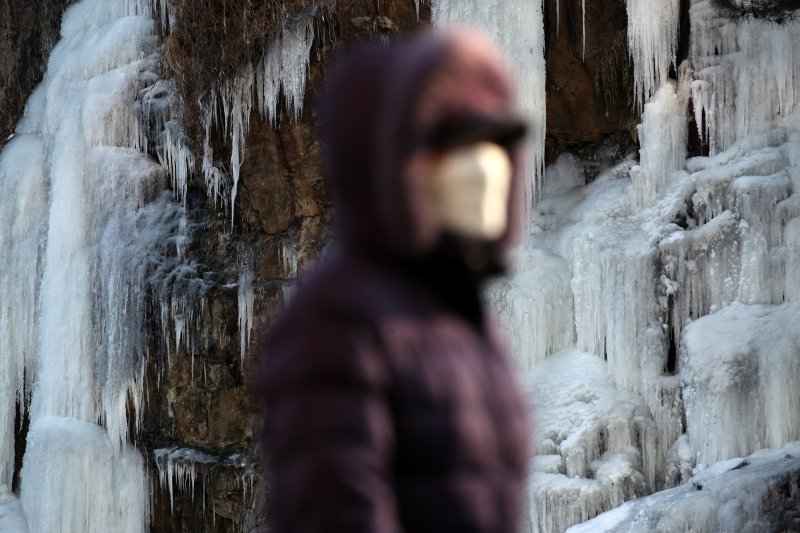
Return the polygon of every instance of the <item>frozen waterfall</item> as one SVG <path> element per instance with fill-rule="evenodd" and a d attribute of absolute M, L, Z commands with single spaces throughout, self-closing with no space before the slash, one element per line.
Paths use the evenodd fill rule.
<path fill-rule="evenodd" d="M 531 492 L 531 531 L 559 532 L 636 497 L 684 484 L 597 518 L 574 531 L 645 531 L 683 531 L 687 522 L 704 530 L 736 530 L 780 519 L 757 503 L 781 501 L 767 480 L 789 470 L 795 449 L 780 450 L 800 438 L 800 414 L 795 381 L 800 369 L 800 340 L 793 330 L 800 317 L 798 305 L 800 201 L 795 193 L 800 183 L 800 23 L 780 27 L 753 21 L 737 23 L 719 18 L 707 0 L 691 2 L 691 55 L 683 65 L 676 65 L 678 2 L 628 0 L 628 40 L 634 67 L 636 99 L 643 99 L 639 159 L 620 162 L 586 185 L 579 158 L 566 154 L 546 170 L 541 197 L 533 213 L 533 233 L 517 252 L 513 277 L 494 286 L 489 297 L 507 330 L 513 355 L 529 388 L 537 419 Z M 687 158 L 688 114 L 692 107 L 711 156 Z M 670 507 L 682 496 L 696 489 L 686 484 L 708 485 L 698 506 Z M 730 493 L 727 479 L 743 492 L 735 500 L 745 510 L 730 517 L 722 510 Z M 675 66 L 679 80 L 668 80 L 669 66 Z M 762 448 L 776 449 L 745 458 Z"/>
<path fill-rule="evenodd" d="M 642 112 L 639 154 L 610 166 L 586 184 L 580 158 L 566 153 L 544 170 L 545 82 L 543 11 L 540 1 L 429 0 L 435 24 L 464 22 L 481 25 L 499 40 L 515 62 L 522 105 L 534 125 L 527 150 L 531 233 L 514 253 L 513 276 L 494 285 L 488 298 L 508 332 L 509 346 L 536 416 L 528 523 L 531 532 L 684 530 L 688 521 L 704 530 L 764 529 L 782 518 L 766 507 L 781 505 L 777 488 L 800 457 L 800 402 L 795 391 L 800 361 L 800 199 L 800 23 L 777 26 L 751 21 L 737 23 L 719 18 L 708 0 L 690 0 L 690 57 L 678 57 L 679 0 L 627 0 L 629 50 L 634 68 L 633 101 Z M 154 291 L 167 357 L 183 348 L 194 354 L 193 326 L 202 307 L 199 281 L 183 292 L 172 287 L 195 267 L 182 264 L 192 227 L 183 213 L 191 174 L 201 176 L 212 202 L 233 217 L 251 112 L 275 123 L 282 101 L 291 119 L 301 114 L 314 31 L 313 15 L 296 17 L 267 47 L 263 58 L 200 96 L 202 154 L 193 153 L 171 107 L 175 89 L 159 77 L 158 23 L 166 34 L 175 26 L 169 2 L 156 0 L 163 20 L 153 20 L 150 0 L 81 0 L 67 10 L 43 81 L 29 99 L 23 120 L 0 154 L 0 248 L 0 531 L 142 532 L 149 527 L 150 490 L 144 458 L 131 441 L 140 424 L 147 339 L 144 307 Z M 156 449 L 154 480 L 169 490 L 192 490 L 198 471 L 225 461 L 184 447 Z M 256 260 L 243 251 L 238 259 L 237 294 L 240 356 L 243 362 L 254 324 Z M 15 417 L 26 410 L 30 418 L 18 497 L 10 493 L 15 467 Z M 709 156 L 686 158 L 691 112 Z M 223 162 L 212 149 L 212 131 L 221 130 L 231 153 Z M 297 250 L 285 243 L 280 256 L 288 271 L 297 272 Z M 157 129 L 158 146 L 149 146 L 145 128 Z M 158 124 L 139 124 L 143 108 Z M 158 155 L 159 164 L 142 154 L 148 148 Z"/>
<path fill-rule="evenodd" d="M 0 486 L 11 486 L 14 463 L 15 411 L 29 410 L 30 423 L 21 473 L 21 506 L 31 532 L 144 532 L 149 526 L 149 491 L 144 459 L 130 442 L 129 427 L 138 428 L 142 400 L 145 350 L 144 306 L 150 278 L 168 254 L 180 208 L 169 199 L 166 170 L 140 152 L 141 138 L 133 104 L 138 91 L 158 79 L 158 44 L 148 2 L 84 0 L 67 9 L 61 27 L 62 38 L 52 52 L 43 81 L 30 97 L 14 137 L 0 154 L 0 219 L 11 222 L 0 229 L 0 414 Z"/>

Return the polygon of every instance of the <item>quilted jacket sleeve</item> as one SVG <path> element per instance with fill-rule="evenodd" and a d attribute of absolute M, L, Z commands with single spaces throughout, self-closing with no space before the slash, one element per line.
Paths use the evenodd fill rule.
<path fill-rule="evenodd" d="M 317 320 L 301 321 L 281 328 L 267 347 L 264 383 L 266 403 L 265 438 L 267 457 L 268 490 L 270 494 L 269 519 L 275 533 L 360 533 L 392 533 L 400 531 L 391 477 L 394 431 L 387 395 L 388 380 L 386 367 L 373 335 L 340 316 L 329 316 Z"/>

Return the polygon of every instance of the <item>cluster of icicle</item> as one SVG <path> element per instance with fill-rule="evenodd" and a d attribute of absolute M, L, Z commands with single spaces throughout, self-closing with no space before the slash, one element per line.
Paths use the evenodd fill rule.
<path fill-rule="evenodd" d="M 140 152 L 142 138 L 132 103 L 137 92 L 157 79 L 158 45 L 147 2 L 84 0 L 66 10 L 61 29 L 62 38 L 52 52 L 44 79 L 28 100 L 23 119 L 0 155 L 0 219 L 7 221 L 0 228 L 0 485 L 10 486 L 14 469 L 15 411 L 28 411 L 30 423 L 22 466 L 20 501 L 30 531 L 131 532 L 147 531 L 149 500 L 144 459 L 130 443 L 129 427 L 140 427 L 146 345 L 145 309 L 148 286 L 169 255 L 180 218 L 180 208 L 170 200 L 164 169 Z"/>
<path fill-rule="evenodd" d="M 245 142 L 250 126 L 251 115 L 256 108 L 261 117 L 275 125 L 279 114 L 278 105 L 281 94 L 294 121 L 298 119 L 302 112 L 311 47 L 314 40 L 313 14 L 306 14 L 289 21 L 286 26 L 266 47 L 263 57 L 255 64 L 245 64 L 237 74 L 203 93 L 198 101 L 204 134 L 199 167 L 205 182 L 207 193 L 216 206 L 218 202 L 230 210 L 231 220 L 233 219 L 241 166 L 245 156 Z M 196 156 L 189 147 L 184 134 L 176 122 L 169 121 L 165 126 L 158 152 L 163 164 L 169 168 L 178 198 L 185 202 L 189 177 L 197 170 Z M 211 145 L 211 134 L 217 128 L 221 129 L 230 147 L 230 160 L 225 164 L 217 160 Z M 167 0 L 159 0 L 162 5 L 160 11 L 164 32 L 174 30 L 174 15 Z"/>
<path fill-rule="evenodd" d="M 242 472 L 239 478 L 239 485 L 243 493 L 243 500 L 247 500 L 248 492 L 253 490 L 254 472 L 251 465 L 240 455 L 234 454 L 222 459 L 192 448 L 159 448 L 152 451 L 157 470 L 160 486 L 168 491 L 171 512 L 174 512 L 174 495 L 177 489 L 182 492 L 190 494 L 193 501 L 196 488 L 198 474 L 203 484 L 202 489 L 201 504 L 204 511 L 206 506 L 206 480 L 210 472 L 214 467 L 223 466 L 236 468 Z"/>
<path fill-rule="evenodd" d="M 490 298 L 508 332 L 510 347 L 531 389 L 537 415 L 531 518 L 533 531 L 559 531 L 638 496 L 680 484 L 713 463 L 747 455 L 765 447 L 776 449 L 800 438 L 800 401 L 794 391 L 800 370 L 800 337 L 792 325 L 800 321 L 800 194 L 800 48 L 800 24 L 780 27 L 755 21 L 736 23 L 718 17 L 708 1 L 694 0 L 691 5 L 691 58 L 676 66 L 678 2 L 628 0 L 629 45 L 634 64 L 636 97 L 645 103 L 639 133 L 640 157 L 608 169 L 587 186 L 578 159 L 565 154 L 547 170 L 541 200 L 534 211 L 534 234 L 518 252 L 513 277 L 494 288 Z M 701 138 L 708 143 L 710 156 L 687 159 L 688 118 L 692 102 Z M 748 505 L 736 524 L 758 523 L 759 505 Z M 707 511 L 703 518 L 720 527 L 723 512 Z M 680 79 L 668 80 L 671 65 Z"/>

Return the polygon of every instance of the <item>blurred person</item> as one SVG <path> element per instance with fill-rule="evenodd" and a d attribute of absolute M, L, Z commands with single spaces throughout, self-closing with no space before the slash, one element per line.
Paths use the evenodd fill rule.
<path fill-rule="evenodd" d="M 370 45 L 348 54 L 333 66 L 320 101 L 321 134 L 340 232 L 339 248 L 310 274 L 268 336 L 262 355 L 269 518 L 274 533 L 339 532 L 480 532 L 517 533 L 522 515 L 530 429 L 521 395 L 480 300 L 481 284 L 501 271 L 520 216 L 521 180 L 520 155 L 525 126 L 516 111 L 509 71 L 495 45 L 480 32 L 460 29 L 428 34 L 388 45 Z"/>

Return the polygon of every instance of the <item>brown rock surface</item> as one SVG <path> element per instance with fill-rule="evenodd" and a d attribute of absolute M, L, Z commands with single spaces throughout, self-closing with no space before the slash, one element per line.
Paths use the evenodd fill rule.
<path fill-rule="evenodd" d="M 559 153 L 590 143 L 596 143 L 609 136 L 614 137 L 616 142 L 632 145 L 635 141 L 635 127 L 638 122 L 638 114 L 633 110 L 632 95 L 632 75 L 627 48 L 627 20 L 625 0 L 586 0 L 585 33 L 585 49 L 583 45 L 583 19 L 580 0 L 545 0 L 546 63 L 547 67 L 547 119 L 546 164 L 552 163 Z M 556 2 L 560 2 L 558 14 L 556 18 Z"/>

